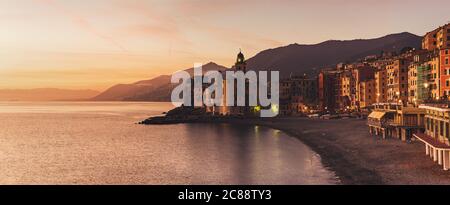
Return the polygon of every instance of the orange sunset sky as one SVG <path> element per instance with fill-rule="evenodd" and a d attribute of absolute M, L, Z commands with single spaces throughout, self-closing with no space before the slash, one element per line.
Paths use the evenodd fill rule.
<path fill-rule="evenodd" d="M 331 39 L 343 40 L 361 38 L 373 38 L 405 31 L 420 35 L 450 21 L 450 1 L 446 0 L 382 0 L 374 1 L 344 0 L 298 1 L 280 0 L 276 1 L 256 0 L 112 0 L 0 0 L 0 72 L 0 88 L 32 88 L 51 87 L 75 89 L 90 89 L 103 90 L 116 83 L 126 83 L 151 78 L 161 74 L 169 74 L 179 69 L 191 67 L 196 61 L 205 63 L 212 61 L 225 66 L 231 66 L 240 47 L 248 58 L 265 49 L 296 43 L 311 44 Z"/>

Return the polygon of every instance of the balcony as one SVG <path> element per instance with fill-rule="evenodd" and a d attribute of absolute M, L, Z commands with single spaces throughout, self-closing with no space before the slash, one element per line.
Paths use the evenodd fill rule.
<path fill-rule="evenodd" d="M 378 120 L 368 119 L 367 124 L 367 125 L 377 127 L 385 128 L 390 127 L 393 122 L 394 121 L 390 119 L 386 119 Z"/>

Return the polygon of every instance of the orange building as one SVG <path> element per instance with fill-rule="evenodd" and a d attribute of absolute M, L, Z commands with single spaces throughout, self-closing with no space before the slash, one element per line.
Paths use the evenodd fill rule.
<path fill-rule="evenodd" d="M 352 69 L 352 77 L 354 82 L 352 83 L 354 88 L 355 88 L 355 95 L 353 99 L 352 97 L 352 105 L 353 109 L 363 108 L 362 107 L 361 103 L 363 96 L 361 96 L 361 92 L 362 94 L 360 83 L 369 80 L 373 80 L 374 78 L 375 68 L 372 67 L 368 65 L 360 65 Z M 372 90 L 375 91 L 375 89 Z"/>
<path fill-rule="evenodd" d="M 406 103 L 408 99 L 408 68 L 410 60 L 407 58 L 397 58 L 393 60 L 386 66 L 388 83 L 387 81 L 387 101 L 395 103 Z"/>
<path fill-rule="evenodd" d="M 429 50 L 440 49 L 446 49 L 450 48 L 450 24 L 446 24 L 446 25 L 440 27 L 434 30 L 429 32 L 423 37 L 422 44 L 422 48 L 425 49 Z"/>
<path fill-rule="evenodd" d="M 440 88 L 441 86 L 440 93 L 440 97 L 444 96 L 449 99 L 450 93 L 450 49 L 443 49 L 439 51 L 440 69 Z"/>

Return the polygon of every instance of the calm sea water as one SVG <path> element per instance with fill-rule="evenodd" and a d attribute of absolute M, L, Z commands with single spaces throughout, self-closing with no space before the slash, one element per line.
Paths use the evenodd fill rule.
<path fill-rule="evenodd" d="M 114 102 L 108 103 L 74 102 L 0 102 L 0 184 L 334 184 L 338 182 L 334 174 L 322 166 L 318 155 L 298 140 L 290 137 L 277 130 L 254 126 L 240 126 L 220 124 L 140 125 L 134 123 L 153 115 L 158 115 L 172 107 L 170 103 L 124 103 Z"/>

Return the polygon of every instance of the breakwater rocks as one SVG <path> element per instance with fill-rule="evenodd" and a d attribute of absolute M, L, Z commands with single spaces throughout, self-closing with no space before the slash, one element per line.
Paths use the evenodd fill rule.
<path fill-rule="evenodd" d="M 160 125 L 168 124 L 191 123 L 224 123 L 229 122 L 233 120 L 240 119 L 244 119 L 244 117 L 238 116 L 214 116 L 206 112 L 201 108 L 183 107 L 179 107 L 172 110 L 168 111 L 165 116 L 159 116 L 151 117 L 138 123 L 139 124 L 149 125 L 153 124 Z"/>

